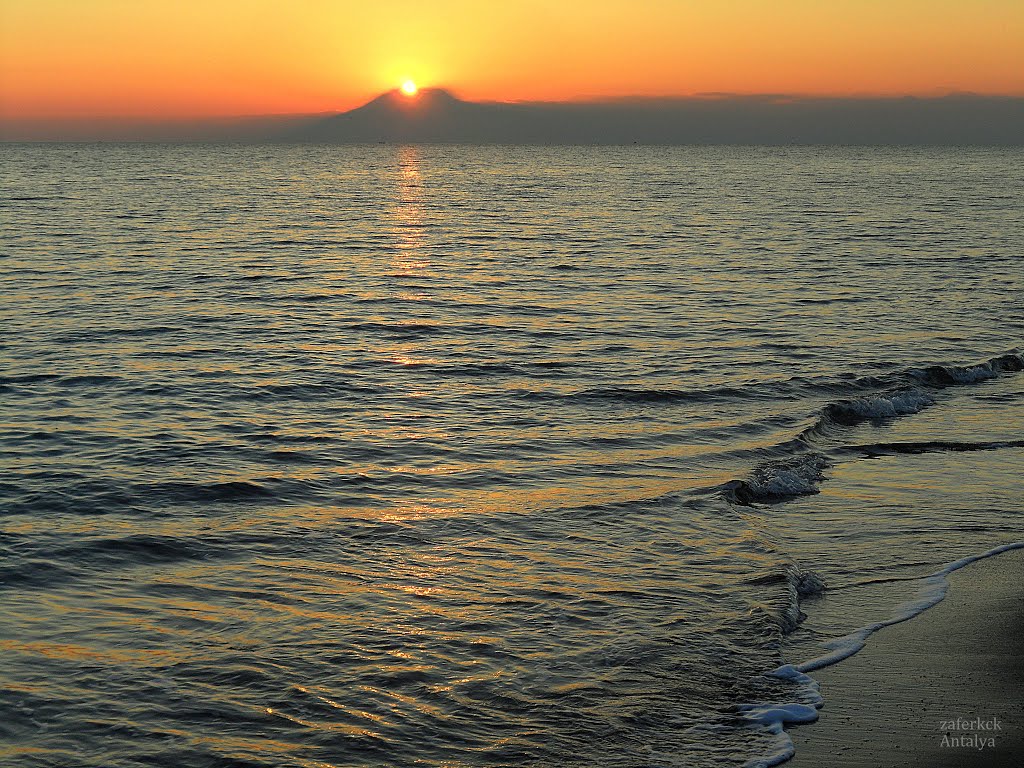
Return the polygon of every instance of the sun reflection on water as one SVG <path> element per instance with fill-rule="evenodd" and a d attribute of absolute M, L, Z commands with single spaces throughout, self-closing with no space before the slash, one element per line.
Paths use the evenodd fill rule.
<path fill-rule="evenodd" d="M 400 252 L 395 265 L 400 272 L 412 271 L 429 268 L 429 263 L 422 258 L 426 235 L 425 231 L 423 197 L 423 178 L 420 169 L 420 148 L 410 145 L 399 147 L 397 159 L 398 163 L 396 201 L 394 208 L 393 230 Z"/>

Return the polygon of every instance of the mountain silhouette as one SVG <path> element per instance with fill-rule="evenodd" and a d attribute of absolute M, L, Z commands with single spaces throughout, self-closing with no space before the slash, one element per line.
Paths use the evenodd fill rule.
<path fill-rule="evenodd" d="M 351 111 L 302 120 L 275 138 L 291 141 L 341 143 L 407 142 L 441 143 L 600 144 L 1020 144 L 1024 135 L 1024 99 L 960 94 L 929 98 L 838 98 L 773 95 L 751 96 L 720 94 L 683 98 L 636 98 L 588 102 L 468 102 L 441 88 L 424 88 L 413 98 L 394 89 Z"/>
<path fill-rule="evenodd" d="M 362 106 L 347 112 L 313 120 L 289 132 L 285 138 L 322 142 L 453 142 L 532 141 L 524 132 L 535 138 L 542 135 L 546 121 L 524 113 L 522 105 L 464 101 L 442 88 L 423 88 L 412 98 L 395 89 L 384 93 Z"/>
<path fill-rule="evenodd" d="M 396 90 L 383 93 L 362 106 L 342 113 L 164 120 L 105 118 L 0 120 L 0 140 L 74 140 L 363 143 L 568 144 L 644 144 L 747 145 L 832 144 L 859 145 L 1024 145 L 1024 97 L 963 94 L 929 97 L 809 97 L 805 96 L 712 94 L 678 98 L 629 98 L 600 101 L 556 102 L 480 102 L 464 100 L 441 88 L 424 88 L 413 98 Z"/>

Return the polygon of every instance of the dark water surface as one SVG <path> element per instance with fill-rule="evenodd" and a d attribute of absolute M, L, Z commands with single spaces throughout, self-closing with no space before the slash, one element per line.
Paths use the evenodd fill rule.
<path fill-rule="evenodd" d="M 0 602 L 0 764 L 14 766 L 306 766 L 720 766 L 778 760 L 787 746 L 777 722 L 746 705 L 790 706 L 814 698 L 808 682 L 763 673 L 821 653 L 824 642 L 886 616 L 920 590 L 920 578 L 959 558 L 1024 538 L 1024 356 L 1024 151 L 1013 149 L 414 147 L 1 145 Z"/>

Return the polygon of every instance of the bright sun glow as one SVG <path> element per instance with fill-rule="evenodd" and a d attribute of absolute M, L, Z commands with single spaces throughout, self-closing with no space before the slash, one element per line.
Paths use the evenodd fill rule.
<path fill-rule="evenodd" d="M 400 87 L 403 94 L 410 97 L 416 95 L 418 88 L 416 84 L 411 80 L 405 80 Z"/>

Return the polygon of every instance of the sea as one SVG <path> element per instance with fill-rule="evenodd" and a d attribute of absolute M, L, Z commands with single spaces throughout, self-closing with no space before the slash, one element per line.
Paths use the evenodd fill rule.
<path fill-rule="evenodd" d="M 872 629 L 915 614 L 941 598 L 949 569 L 1024 541 L 1024 148 L 365 145 L 0 144 L 0 765 L 22 768 L 274 768 L 707 767 L 776 765 L 793 753 L 786 726 L 813 720 L 822 702 L 813 671 L 870 644 Z"/>

